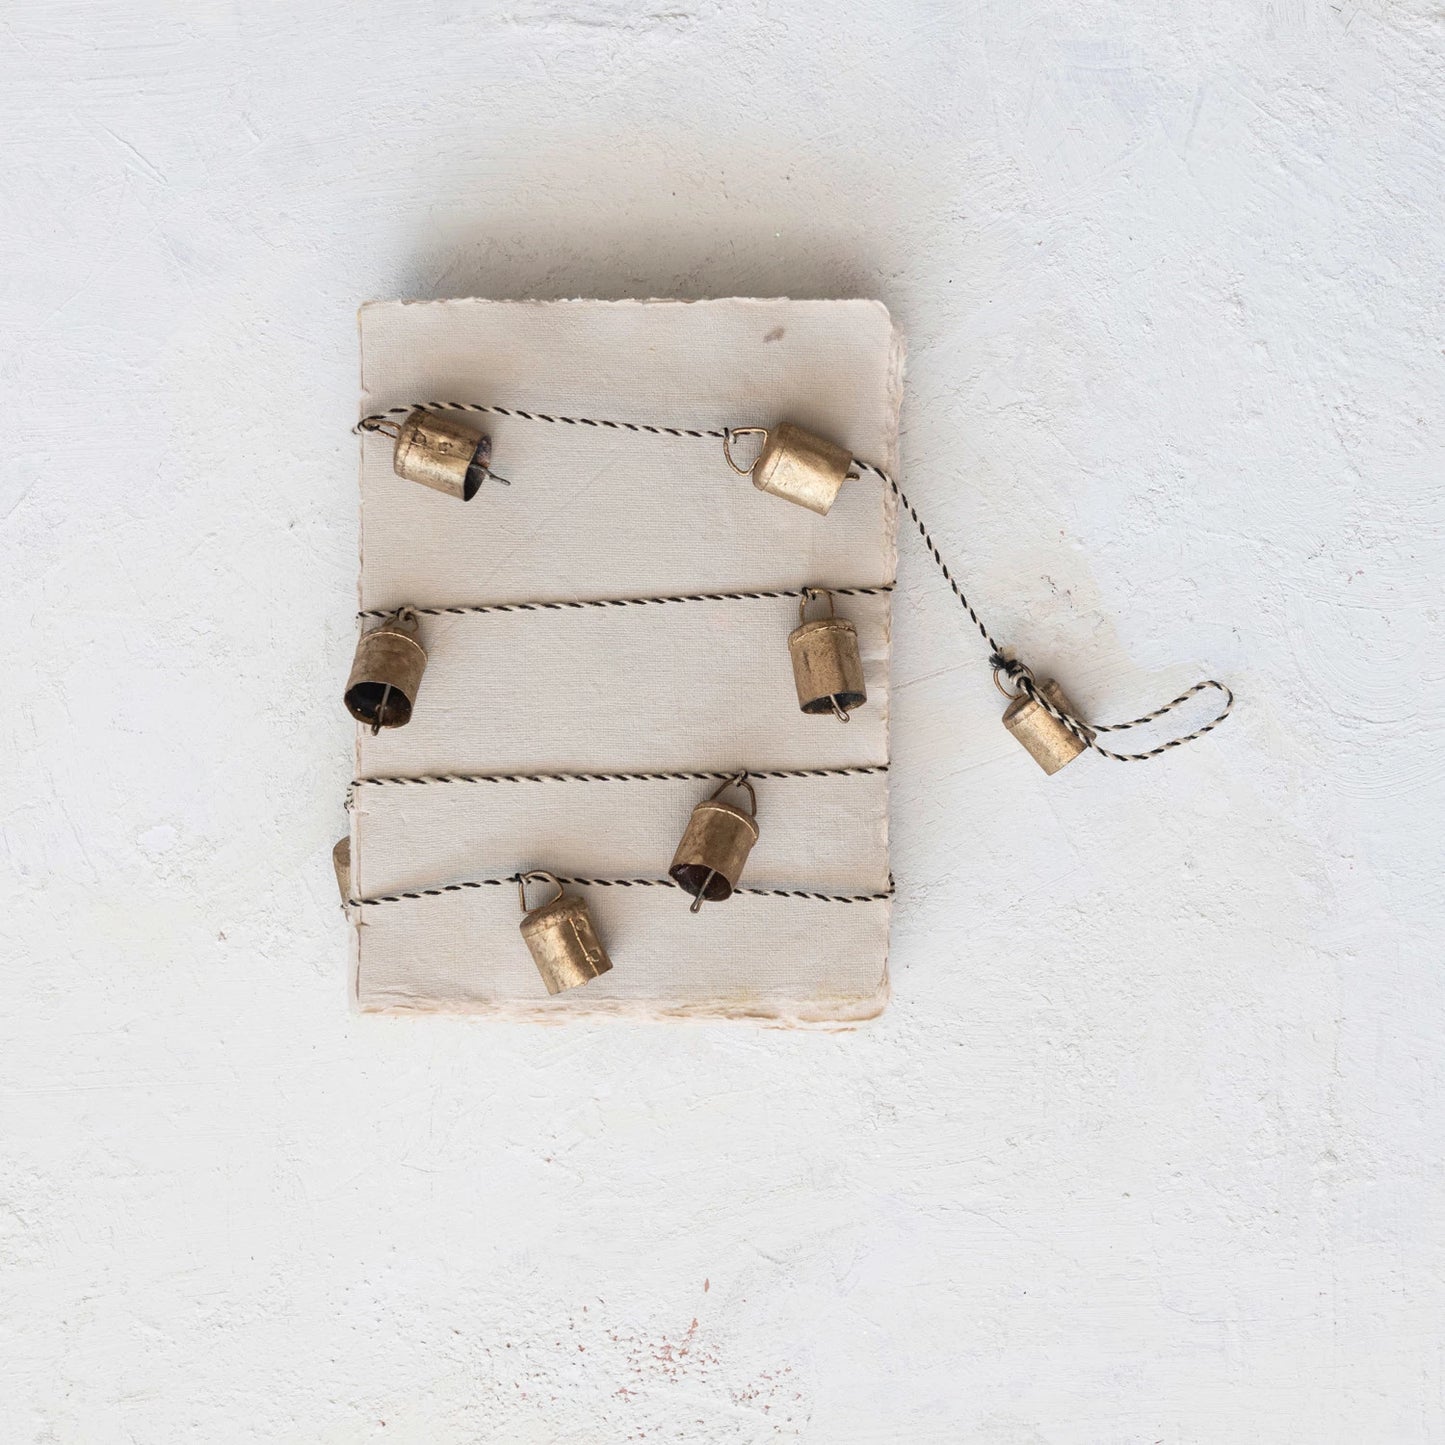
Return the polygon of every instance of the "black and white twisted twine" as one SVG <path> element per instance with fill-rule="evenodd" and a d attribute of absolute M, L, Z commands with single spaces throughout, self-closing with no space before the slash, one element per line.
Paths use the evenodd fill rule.
<path fill-rule="evenodd" d="M 368 907 L 404 901 L 443 896 L 447 894 L 515 884 L 518 880 L 517 873 L 505 876 L 463 881 L 440 886 L 366 898 L 349 898 L 347 907 Z M 886 901 L 894 896 L 894 884 L 890 874 L 888 889 L 872 893 L 834 894 L 804 890 L 739 886 L 732 890 L 735 895 L 846 904 Z M 652 888 L 679 889 L 680 885 L 672 879 L 646 878 L 593 878 L 552 875 L 563 886 L 610 888 Z"/>
<path fill-rule="evenodd" d="M 578 426 L 697 439 L 727 439 L 727 429 L 690 429 L 617 421 L 556 415 L 475 403 L 453 402 L 418 402 L 407 406 L 395 407 L 362 418 L 353 430 L 358 432 L 375 431 L 392 417 L 404 417 L 415 409 L 461 411 L 563 425 Z"/>
<path fill-rule="evenodd" d="M 812 588 L 786 589 L 662 595 L 618 598 L 520 602 L 414 608 L 405 609 L 419 616 L 459 616 L 541 611 L 571 610 L 735 601 L 758 601 L 799 598 L 812 593 Z M 887 595 L 895 589 L 892 583 L 865 587 L 838 587 L 827 589 L 836 597 Z M 396 609 L 373 609 L 357 613 L 359 621 L 397 616 Z"/>
<path fill-rule="evenodd" d="M 738 778 L 739 770 L 726 771 L 582 772 L 467 774 L 443 774 L 376 776 L 353 779 L 347 788 L 346 805 L 348 811 L 354 807 L 357 790 L 364 787 L 410 787 L 440 785 L 534 784 L 664 782 L 724 782 Z M 884 764 L 826 768 L 746 770 L 747 779 L 780 780 L 811 778 L 832 778 L 886 774 L 890 765 Z"/>

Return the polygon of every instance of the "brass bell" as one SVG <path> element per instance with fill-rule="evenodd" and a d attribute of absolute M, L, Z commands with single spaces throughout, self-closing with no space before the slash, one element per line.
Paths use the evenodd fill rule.
<path fill-rule="evenodd" d="M 357 720 L 370 725 L 374 735 L 384 728 L 404 726 L 410 719 L 428 656 L 416 636 L 420 624 L 415 611 L 407 606 L 359 639 L 344 696 L 346 707 Z"/>
<path fill-rule="evenodd" d="M 750 475 L 756 488 L 805 507 L 821 515 L 828 513 L 849 473 L 854 460 L 850 452 L 791 423 L 781 423 L 772 428 L 737 428 L 725 434 L 724 445 L 728 463 L 741 475 Z M 763 436 L 762 450 L 751 468 L 743 468 L 733 460 L 730 444 L 732 438 L 750 434 Z"/>
<path fill-rule="evenodd" d="M 748 855 L 758 839 L 756 795 L 745 771 L 723 782 L 710 797 L 695 806 L 669 869 L 669 876 L 695 900 L 689 911 L 697 914 L 704 901 L 725 901 L 734 891 Z M 750 800 L 749 813 L 719 800 L 719 795 L 732 785 L 746 790 Z"/>
<path fill-rule="evenodd" d="M 398 475 L 464 501 L 471 500 L 490 471 L 491 438 L 477 427 L 453 413 L 414 408 L 400 424 L 395 437 L 394 469 Z"/>
<path fill-rule="evenodd" d="M 586 983 L 611 969 L 612 964 L 597 935 L 586 904 L 582 899 L 566 893 L 560 881 L 548 871 L 533 871 L 518 875 L 519 896 L 524 914 L 519 927 L 548 992 L 552 995 Z M 544 904 L 528 911 L 525 891 L 527 882 L 535 879 L 546 880 L 556 886 L 556 894 Z"/>
<path fill-rule="evenodd" d="M 790 633 L 788 641 L 800 709 L 807 714 L 833 713 L 841 722 L 849 722 L 849 712 L 866 703 L 866 689 L 856 627 L 851 621 L 836 616 L 833 594 L 826 589 L 805 587 L 799 608 L 799 626 Z M 816 597 L 827 597 L 829 616 L 808 621 L 805 614 L 809 602 Z"/>
<path fill-rule="evenodd" d="M 332 855 L 333 863 L 342 903 L 346 904 L 350 901 L 351 889 L 351 840 L 349 834 L 337 842 L 334 846 Z"/>
<path fill-rule="evenodd" d="M 1004 725 L 1025 748 L 1046 773 L 1052 775 L 1086 750 L 1088 744 L 1026 693 L 1009 694 L 999 683 L 997 672 L 994 681 L 1012 699 L 1003 716 Z M 1062 712 L 1076 717 L 1076 710 L 1055 681 L 1035 683 L 1038 692 Z"/>

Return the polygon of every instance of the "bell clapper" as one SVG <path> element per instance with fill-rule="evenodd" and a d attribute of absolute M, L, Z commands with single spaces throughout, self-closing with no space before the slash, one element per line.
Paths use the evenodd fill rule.
<path fill-rule="evenodd" d="M 377 736 L 384 725 L 387 711 L 387 706 L 394 686 L 388 682 L 384 688 L 383 694 L 377 705 L 376 712 L 371 725 L 372 736 Z"/>
<path fill-rule="evenodd" d="M 689 909 L 690 914 L 696 914 L 700 912 L 705 898 L 707 888 L 716 874 L 715 870 L 709 869 L 695 898 Z"/>
<path fill-rule="evenodd" d="M 846 724 L 851 721 L 849 713 L 841 706 L 837 694 L 832 694 L 829 699 L 834 713 L 838 720 Z"/>

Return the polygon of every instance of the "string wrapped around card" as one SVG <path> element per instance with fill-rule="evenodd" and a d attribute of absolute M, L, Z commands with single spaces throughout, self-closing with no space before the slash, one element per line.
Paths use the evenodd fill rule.
<path fill-rule="evenodd" d="M 720 441 L 725 464 L 763 491 L 826 516 L 845 483 L 871 475 L 890 488 L 913 521 L 939 571 L 987 645 L 996 685 L 1009 701 L 1003 724 L 1047 773 L 1051 775 L 1088 749 L 1117 762 L 1143 761 L 1212 732 L 1231 714 L 1234 700 L 1231 690 L 1215 679 L 1202 680 L 1162 706 L 1135 719 L 1113 724 L 1091 723 L 1082 718 L 1055 682 L 1039 679 L 995 639 L 962 590 L 917 511 L 890 472 L 854 457 L 844 448 L 786 420 L 767 427 L 752 425 L 719 429 L 675 427 L 542 413 L 481 403 L 421 402 L 364 417 L 356 426 L 359 432 L 382 432 L 396 440 L 393 465 L 399 475 L 469 501 L 490 471 L 491 439 L 477 428 L 454 424 L 450 432 L 438 421 L 445 413 L 460 412 L 571 426 Z M 1100 744 L 1099 735 L 1127 731 L 1155 722 L 1207 689 L 1219 692 L 1225 700 L 1219 714 L 1199 727 L 1142 752 L 1123 753 Z M 404 437 L 426 437 L 433 452 L 445 452 L 445 462 L 418 464 L 417 442 L 402 450 Z M 761 437 L 756 458 L 745 466 L 735 454 L 734 443 L 745 437 Z M 845 688 L 816 698 L 837 716 L 846 717 Z M 449 481 L 442 487 L 434 477 L 444 473 Z M 800 705 L 805 684 L 799 679 Z"/>
<path fill-rule="evenodd" d="M 412 718 L 427 654 L 421 638 L 421 620 L 433 617 L 473 617 L 524 612 L 567 611 L 668 605 L 758 602 L 797 598 L 799 624 L 788 633 L 787 646 L 799 708 L 804 714 L 834 716 L 844 722 L 868 700 L 856 623 L 836 614 L 836 598 L 881 596 L 892 592 L 892 583 L 869 587 L 823 587 L 555 601 L 538 601 L 372 610 L 357 614 L 362 625 L 377 619 L 380 625 L 362 633 L 344 699 L 351 714 L 376 732 L 405 725 Z M 807 619 L 808 606 L 821 598 L 828 602 L 828 615 Z"/>
<path fill-rule="evenodd" d="M 869 776 L 888 772 L 887 764 L 826 768 L 720 772 L 405 775 L 357 778 L 347 789 L 346 808 L 351 811 L 359 788 L 408 788 L 459 785 L 715 782 L 715 790 L 694 806 L 666 877 L 594 878 L 564 877 L 539 869 L 371 897 L 354 897 L 349 834 L 333 848 L 333 862 L 344 911 L 362 910 L 517 882 L 523 910 L 520 931 L 549 995 L 580 986 L 613 968 L 584 900 L 566 891 L 568 887 L 633 889 L 676 888 L 694 899 L 689 911 L 696 915 L 705 901 L 722 901 L 737 895 L 815 903 L 865 904 L 889 901 L 894 891 L 891 875 L 886 889 L 871 893 L 837 894 L 801 889 L 741 885 L 741 872 L 759 835 L 755 781 Z M 526 907 L 526 884 L 540 879 L 550 882 L 557 892 L 536 908 Z M 720 799 L 730 787 L 748 794 L 748 811 Z"/>

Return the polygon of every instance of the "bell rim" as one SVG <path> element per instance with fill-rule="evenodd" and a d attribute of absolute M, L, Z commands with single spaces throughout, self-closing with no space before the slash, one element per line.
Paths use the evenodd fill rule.
<path fill-rule="evenodd" d="M 717 799 L 705 799 L 694 806 L 693 817 L 704 811 L 723 813 L 739 820 L 745 824 L 755 844 L 760 836 L 758 825 L 755 818 L 737 807 Z"/>
<path fill-rule="evenodd" d="M 343 696 L 343 702 L 353 719 L 363 725 L 374 725 L 376 721 L 375 713 L 362 711 L 352 697 L 360 688 L 380 688 L 384 697 L 387 684 L 373 679 L 361 679 L 347 688 Z M 406 708 L 405 716 L 396 722 L 381 724 L 384 729 L 407 726 L 415 712 L 415 699 L 407 694 L 406 690 L 391 683 L 391 692 L 404 703 Z"/>
<path fill-rule="evenodd" d="M 866 691 L 846 691 L 824 695 L 799 704 L 801 712 L 811 716 L 834 714 L 834 699 L 844 712 L 851 712 L 866 705 L 867 699 Z"/>
<path fill-rule="evenodd" d="M 789 635 L 789 644 L 790 648 L 810 636 L 832 631 L 840 632 L 857 638 L 857 626 L 851 619 L 840 617 L 826 617 L 807 620 L 795 627 Z"/>
<path fill-rule="evenodd" d="M 702 897 L 705 902 L 720 902 L 729 900 L 736 890 L 736 884 L 721 872 L 704 863 L 683 861 L 674 863 L 668 870 L 668 876 L 685 893 L 694 898 Z M 700 886 L 696 888 L 690 886 L 694 870 L 702 875 Z M 721 886 L 721 891 L 710 893 L 706 891 L 715 882 Z"/>

